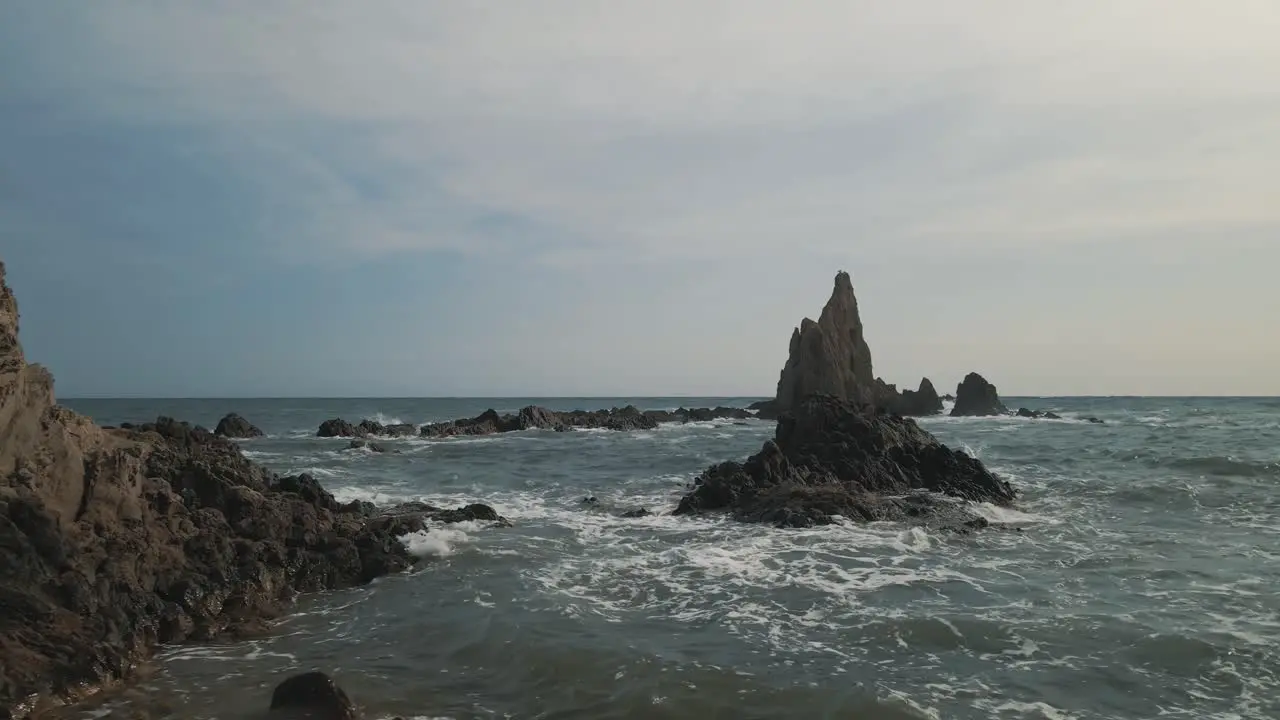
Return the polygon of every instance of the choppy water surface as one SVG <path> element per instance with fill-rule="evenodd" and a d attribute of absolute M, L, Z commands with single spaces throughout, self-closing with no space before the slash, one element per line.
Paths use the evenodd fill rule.
<path fill-rule="evenodd" d="M 269 433 L 243 445 L 249 456 L 282 473 L 311 472 L 341 499 L 491 504 L 516 523 L 510 530 L 455 526 L 410 539 L 427 560 L 419 572 L 379 580 L 371 588 L 307 598 L 273 637 L 240 644 L 172 648 L 131 693 L 67 717 L 245 718 L 262 712 L 273 685 L 290 672 L 320 668 L 333 674 L 374 717 L 489 718 L 1280 718 L 1280 399 L 1011 399 L 1064 414 L 1066 421 L 935 418 L 922 423 L 945 442 L 974 453 L 1024 491 L 1016 511 L 983 509 L 1001 527 L 969 536 L 936 535 L 887 523 L 786 531 L 708 519 L 617 518 L 610 508 L 670 510 L 692 477 L 711 463 L 753 454 L 773 429 L 767 422 L 672 425 L 647 433 L 526 433 L 484 438 L 386 441 L 399 455 L 344 450 L 347 441 L 312 438 L 318 423 L 332 416 L 418 423 L 521 407 L 527 400 L 331 400 L 69 401 L 104 424 L 170 415 L 212 426 L 223 412 L 238 410 Z M 540 400 L 558 410 L 634 403 L 643 408 L 727 404 L 722 399 Z M 1107 425 L 1091 425 L 1072 418 L 1097 414 Z M 584 509 L 579 500 L 598 496 L 602 507 Z"/>

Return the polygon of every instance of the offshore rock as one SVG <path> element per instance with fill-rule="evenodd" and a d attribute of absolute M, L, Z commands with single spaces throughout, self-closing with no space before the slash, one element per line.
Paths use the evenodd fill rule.
<path fill-rule="evenodd" d="M 865 338 L 856 298 L 849 273 L 842 271 L 836 275 L 833 291 L 817 322 L 806 317 L 794 331 L 790 341 L 788 358 L 780 374 L 773 411 L 778 414 L 786 412 L 814 394 L 828 395 L 862 404 L 874 404 L 876 379 L 873 372 L 871 353 Z"/>
<path fill-rule="evenodd" d="M 959 501 L 988 502 L 1009 505 L 1017 495 L 1011 486 L 988 471 L 977 459 L 946 447 L 908 418 L 865 412 L 865 407 L 832 396 L 813 396 L 779 420 L 775 439 L 765 443 L 762 450 L 742 463 L 725 462 L 705 470 L 679 504 L 674 514 L 687 515 L 710 512 L 728 512 L 741 521 L 769 523 L 786 527 L 805 527 L 831 523 L 838 517 L 861 521 L 896 520 L 964 531 L 986 526 L 986 522 Z"/>
<path fill-rule="evenodd" d="M 932 383 L 928 378 L 923 378 L 917 391 L 903 390 L 899 405 L 899 414 L 915 417 L 923 417 L 941 414 L 943 410 L 943 403 Z"/>
<path fill-rule="evenodd" d="M 969 373 L 957 388 L 955 404 L 950 414 L 954 417 L 967 416 L 988 416 L 1009 414 L 1008 410 L 1000 400 L 996 387 L 990 383 L 978 373 Z"/>
<path fill-rule="evenodd" d="M 261 437 L 264 433 L 246 419 L 236 413 L 229 413 L 219 421 L 214 431 L 215 435 L 232 438 L 248 438 Z"/>
<path fill-rule="evenodd" d="M 432 438 L 485 435 L 532 430 L 571 431 L 577 429 L 601 429 L 617 431 L 651 430 L 664 423 L 709 421 L 723 419 L 744 420 L 754 418 L 753 414 L 744 409 L 724 407 L 687 409 L 683 408 L 673 411 L 655 410 L 643 411 L 633 406 L 592 411 L 580 410 L 560 412 L 537 406 L 528 406 L 513 414 L 500 414 L 492 408 L 475 417 L 426 425 L 421 428 L 421 436 Z"/>
<path fill-rule="evenodd" d="M 54 404 L 52 376 L 40 367 L 27 364 L 18 341 L 18 311 L 0 263 L 0 718 L 24 717 L 40 706 L 72 701 L 124 677 L 159 644 L 207 640 L 257 627 L 286 610 L 297 593 L 350 587 L 415 563 L 396 531 L 402 526 L 450 520 L 447 515 L 409 509 L 389 523 L 362 503 L 340 504 L 309 475 L 281 478 L 248 460 L 233 441 L 167 417 L 130 429 L 105 430 L 84 417 Z"/>
<path fill-rule="evenodd" d="M 324 421 L 318 428 L 317 437 L 352 437 L 356 438 L 379 437 L 404 437 L 416 435 L 418 431 L 417 426 L 410 424 L 393 424 L 385 425 L 374 420 L 366 419 L 355 425 L 341 418 L 334 418 Z"/>

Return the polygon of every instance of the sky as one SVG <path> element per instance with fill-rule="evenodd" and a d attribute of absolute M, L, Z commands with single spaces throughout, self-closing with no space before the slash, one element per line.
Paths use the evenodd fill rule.
<path fill-rule="evenodd" d="M 794 325 L 819 313 L 838 269 L 852 273 L 878 376 L 911 387 L 924 375 L 946 389 L 977 369 L 1008 395 L 1280 395 L 1280 42 L 1280 5 L 1271 0 L 1073 0 L 920 0 L 916 2 L 693 0 L 492 2 L 279 0 L 273 3 L 0 1 L 0 254 L 21 304 L 26 355 L 54 370 L 60 396 L 457 396 L 772 395 Z"/>

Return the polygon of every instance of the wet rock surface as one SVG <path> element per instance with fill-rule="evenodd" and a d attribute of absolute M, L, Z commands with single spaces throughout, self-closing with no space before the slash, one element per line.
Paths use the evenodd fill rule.
<path fill-rule="evenodd" d="M 805 527 L 832 523 L 837 516 L 860 521 L 896 520 L 964 531 L 986 526 L 986 522 L 959 501 L 990 502 L 1007 506 L 1016 496 L 1014 489 L 970 456 L 944 446 L 910 419 L 881 413 L 867 413 L 863 407 L 837 397 L 813 396 L 780 419 L 774 440 L 766 442 L 761 452 L 741 463 L 731 462 L 715 465 L 702 473 L 674 511 L 679 515 L 726 511 L 739 520 L 791 527 Z"/>

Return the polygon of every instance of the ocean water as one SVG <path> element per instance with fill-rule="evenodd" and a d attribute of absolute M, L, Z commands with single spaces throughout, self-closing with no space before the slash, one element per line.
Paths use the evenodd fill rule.
<path fill-rule="evenodd" d="M 330 417 L 421 423 L 521 407 L 529 400 L 70 400 L 66 404 L 107 424 L 171 415 L 211 427 L 225 411 L 241 412 L 269 435 L 242 443 L 246 454 L 281 473 L 311 472 L 341 499 L 491 504 L 516 524 L 510 529 L 452 526 L 406 540 L 425 560 L 415 573 L 381 579 L 368 588 L 305 598 L 273 635 L 247 642 L 166 648 L 129 690 L 65 712 L 63 718 L 261 718 L 273 685 L 292 672 L 320 669 L 332 674 L 374 718 L 904 718 L 1190 718 L 1195 720 L 1280 718 L 1280 399 L 1010 398 L 1008 404 L 1059 411 L 1065 420 L 932 418 L 920 422 L 943 441 L 979 457 L 1024 492 L 1015 509 L 980 508 L 996 526 L 969 536 L 934 534 L 890 523 L 783 531 L 718 519 L 618 518 L 613 510 L 669 511 L 695 475 L 709 464 L 752 454 L 773 431 L 771 422 L 670 425 L 651 432 L 523 433 L 481 438 L 385 441 L 401 455 L 344 450 L 347 441 L 314 438 L 317 424 Z M 553 409 L 743 405 L 751 399 L 696 398 L 540 399 Z"/>

